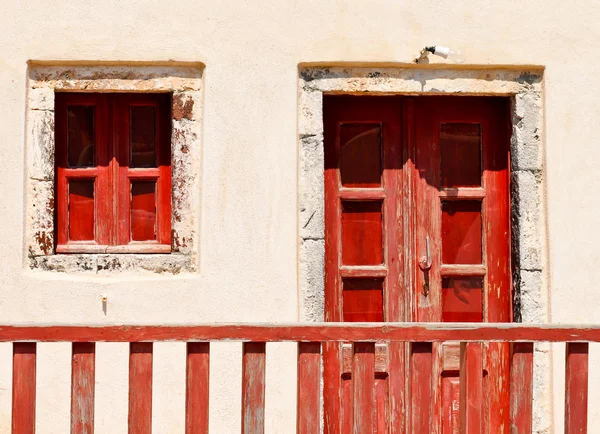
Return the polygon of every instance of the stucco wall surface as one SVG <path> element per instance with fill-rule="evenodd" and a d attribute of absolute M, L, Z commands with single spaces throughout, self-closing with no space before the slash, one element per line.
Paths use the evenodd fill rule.
<path fill-rule="evenodd" d="M 304 63 L 398 66 L 410 61 L 424 45 L 438 44 L 459 47 L 467 51 L 467 68 L 479 66 L 544 65 L 544 167 L 550 303 L 549 316 L 553 322 L 600 322 L 600 293 L 595 286 L 600 277 L 600 235 L 598 195 L 600 154 L 597 150 L 600 115 L 597 42 L 600 35 L 600 11 L 595 1 L 566 2 L 557 0 L 453 2 L 287 0 L 283 1 L 78 1 L 2 0 L 0 18 L 0 241 L 0 322 L 146 323 L 236 321 L 293 321 L 298 319 L 298 65 Z M 198 273 L 158 275 L 124 273 L 98 276 L 32 271 L 24 267 L 24 229 L 25 201 L 27 69 L 30 60 L 54 63 L 204 63 L 202 113 Z M 37 433 L 69 432 L 69 346 L 64 344 L 39 345 Z M 96 433 L 126 433 L 127 385 L 127 345 L 116 344 L 98 345 L 96 389 Z M 218 344 L 211 349 L 211 433 L 240 432 L 241 344 Z M 154 378 L 154 432 L 183 433 L 184 345 L 160 344 L 155 347 Z M 289 433 L 295 428 L 295 348 L 290 345 L 269 345 L 267 351 L 266 432 Z M 0 357 L 0 432 L 10 431 L 10 346 L 1 344 Z M 554 353 L 554 422 L 559 431 L 562 423 L 562 393 L 563 349 Z M 590 428 L 600 426 L 600 373 L 592 368 L 590 383 Z M 598 366 L 598 351 L 593 345 L 590 366 Z M 547 420 L 540 432 L 551 432 L 551 420 Z M 103 311 L 102 296 L 107 295 L 107 309 Z"/>

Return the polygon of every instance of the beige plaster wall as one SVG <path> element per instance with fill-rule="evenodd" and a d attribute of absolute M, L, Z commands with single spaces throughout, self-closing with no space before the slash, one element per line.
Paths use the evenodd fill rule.
<path fill-rule="evenodd" d="M 600 256 L 597 187 L 600 183 L 598 142 L 600 118 L 597 43 L 600 32 L 600 11 L 595 1 L 429 1 L 229 1 L 31 1 L 2 0 L 0 18 L 0 249 L 5 254 L 0 264 L 0 322 L 26 321 L 115 323 L 124 322 L 292 321 L 298 319 L 297 266 L 298 207 L 297 202 L 297 123 L 298 65 L 303 62 L 389 63 L 396 65 L 410 61 L 423 45 L 437 44 L 463 47 L 471 65 L 545 65 L 545 159 L 551 317 L 553 322 L 600 322 L 600 293 L 595 286 L 600 277 Z M 26 80 L 28 60 L 63 62 L 204 62 L 204 110 L 203 115 L 199 273 L 170 276 L 82 276 L 32 272 L 23 268 Z M 37 433 L 68 433 L 69 397 L 68 344 L 39 345 Z M 127 346 L 107 343 L 98 347 L 97 432 L 126 433 Z M 155 433 L 183 433 L 183 345 L 163 344 L 156 347 L 154 402 Z M 211 372 L 212 433 L 239 432 L 240 344 L 214 345 Z M 268 346 L 267 433 L 288 433 L 294 429 L 295 351 L 291 345 Z M 10 425 L 10 347 L 2 344 L 0 354 L 0 432 L 7 432 Z M 600 376 L 596 370 L 590 381 L 590 427 L 600 425 Z M 556 373 L 554 419 L 559 428 L 562 419 L 561 390 L 562 353 L 554 355 Z M 598 365 L 597 350 L 593 347 L 590 366 Z M 107 312 L 102 311 L 101 295 L 108 295 Z"/>

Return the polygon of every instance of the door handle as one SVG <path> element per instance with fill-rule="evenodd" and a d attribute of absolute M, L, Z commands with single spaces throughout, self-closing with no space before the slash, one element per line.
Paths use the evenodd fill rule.
<path fill-rule="evenodd" d="M 429 236 L 427 234 L 426 239 L 426 255 L 421 257 L 419 260 L 419 266 L 424 273 L 423 290 L 422 292 L 424 296 L 428 296 L 429 292 L 429 271 L 432 265 L 431 255 L 430 244 Z"/>
<path fill-rule="evenodd" d="M 419 261 L 419 265 L 422 270 L 425 271 L 430 269 L 432 265 L 429 236 L 427 234 L 426 239 L 426 256 L 422 256 Z"/>

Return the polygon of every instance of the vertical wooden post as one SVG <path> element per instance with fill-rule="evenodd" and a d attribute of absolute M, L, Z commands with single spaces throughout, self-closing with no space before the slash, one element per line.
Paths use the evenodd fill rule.
<path fill-rule="evenodd" d="M 412 434 L 431 433 L 431 418 L 432 382 L 433 356 L 431 343 L 411 343 L 410 366 L 410 397 L 411 401 L 409 418 L 410 428 L 409 432 Z"/>
<path fill-rule="evenodd" d="M 583 434 L 587 433 L 587 416 L 588 394 L 588 351 L 589 347 L 588 343 L 566 343 L 566 350 L 565 394 L 565 434 Z"/>
<path fill-rule="evenodd" d="M 13 380 L 12 403 L 12 434 L 33 434 L 35 430 L 36 388 L 36 343 L 13 343 Z"/>
<path fill-rule="evenodd" d="M 406 343 L 394 341 L 388 344 L 388 357 L 389 369 L 388 376 L 389 387 L 390 413 L 389 428 L 390 434 L 406 434 L 405 408 L 406 382 L 407 377 L 406 372 L 405 359 Z"/>
<path fill-rule="evenodd" d="M 482 431 L 483 380 L 483 371 L 482 350 L 481 343 L 477 342 L 462 342 L 460 346 L 460 402 L 459 406 L 460 416 L 460 434 L 480 434 Z"/>
<path fill-rule="evenodd" d="M 300 342 L 298 345 L 298 363 L 297 404 L 297 434 L 318 434 L 320 430 L 320 380 L 321 376 L 320 365 L 320 350 L 321 344 L 318 342 Z"/>
<path fill-rule="evenodd" d="M 129 376 L 129 401 L 128 434 L 150 434 L 152 426 L 152 367 L 153 347 L 153 343 L 137 343 L 131 342 L 130 347 Z"/>
<path fill-rule="evenodd" d="M 510 418 L 511 434 L 531 434 L 532 430 L 532 413 L 533 391 L 533 354 L 534 344 L 530 342 L 512 344 L 510 375 Z"/>
<path fill-rule="evenodd" d="M 265 378 L 266 346 L 264 342 L 244 342 L 243 347 L 242 384 L 242 434 L 264 434 L 265 385 Z"/>
<path fill-rule="evenodd" d="M 358 342 L 353 344 L 353 363 L 352 367 L 354 415 L 353 426 L 353 434 L 368 434 L 373 433 L 375 419 L 374 414 L 375 354 L 375 343 L 370 343 Z"/>
<path fill-rule="evenodd" d="M 186 434 L 208 434 L 209 420 L 209 378 L 210 344 L 207 342 L 199 342 L 193 343 L 189 342 L 187 346 L 186 379 Z"/>
<path fill-rule="evenodd" d="M 72 373 L 71 396 L 71 434 L 93 434 L 94 430 L 94 406 L 95 384 L 95 343 L 72 343 Z"/>

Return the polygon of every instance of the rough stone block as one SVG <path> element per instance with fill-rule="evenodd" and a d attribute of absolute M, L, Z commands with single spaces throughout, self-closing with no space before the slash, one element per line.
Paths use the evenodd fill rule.
<path fill-rule="evenodd" d="M 30 88 L 28 95 L 28 105 L 29 109 L 34 110 L 47 110 L 54 111 L 54 90 L 49 87 L 41 87 L 39 88 Z"/>
<path fill-rule="evenodd" d="M 300 168 L 299 191 L 300 224 L 299 233 L 301 238 L 311 238 L 315 239 L 324 238 L 324 153 L 322 136 L 301 137 L 300 144 Z"/>
<path fill-rule="evenodd" d="M 28 118 L 29 130 L 28 142 L 30 145 L 28 150 L 29 170 L 29 177 L 41 180 L 54 180 L 54 153 L 55 149 L 54 132 L 54 112 L 43 110 L 30 110 Z"/>
<path fill-rule="evenodd" d="M 512 122 L 511 155 L 513 170 L 541 170 L 543 158 L 542 145 L 541 118 L 542 114 L 541 99 L 541 95 L 536 92 L 529 92 L 515 95 L 514 102 Z"/>
<path fill-rule="evenodd" d="M 512 196 L 514 219 L 517 224 L 515 232 L 520 261 L 519 267 L 522 269 L 533 270 L 541 270 L 543 266 L 542 256 L 543 246 L 542 232 L 543 228 L 542 201 L 541 203 L 542 191 L 540 173 L 536 173 L 527 171 L 512 172 L 513 198 Z"/>
<path fill-rule="evenodd" d="M 520 275 L 521 314 L 522 323 L 545 323 L 548 319 L 548 298 L 547 291 L 544 284 L 542 271 L 535 271 L 521 270 Z"/>
<path fill-rule="evenodd" d="M 300 116 L 298 124 L 298 132 L 300 136 L 313 135 L 321 135 L 323 131 L 323 120 L 322 93 L 317 91 L 313 91 L 309 92 L 301 92 L 299 99 L 299 108 Z"/>
<path fill-rule="evenodd" d="M 54 195 L 54 183 L 50 181 L 29 180 L 27 196 L 28 210 L 25 232 L 27 239 L 27 254 L 31 256 L 48 255 L 53 254 L 54 250 L 54 210 L 55 206 Z"/>
<path fill-rule="evenodd" d="M 175 92 L 173 95 L 173 118 L 178 121 L 183 119 L 192 120 L 201 120 L 202 93 L 198 91 L 188 91 L 186 92 Z"/>
<path fill-rule="evenodd" d="M 299 280 L 300 302 L 300 321 L 324 321 L 324 240 L 320 240 L 302 240 L 300 247 Z"/>

